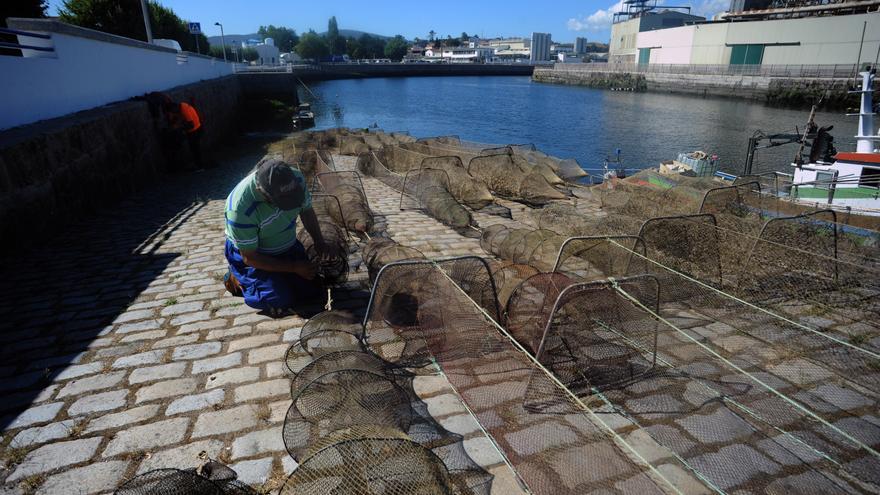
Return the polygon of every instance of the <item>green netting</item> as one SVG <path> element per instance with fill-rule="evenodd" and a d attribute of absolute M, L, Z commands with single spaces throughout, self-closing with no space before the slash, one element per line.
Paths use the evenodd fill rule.
<path fill-rule="evenodd" d="M 468 163 L 468 174 L 486 183 L 490 190 L 501 196 L 532 205 L 543 205 L 553 200 L 561 200 L 567 198 L 564 194 L 555 189 L 538 173 L 525 171 L 515 164 L 509 155 L 503 154 L 485 156 L 477 156 Z"/>
<path fill-rule="evenodd" d="M 483 208 L 493 202 L 494 198 L 484 183 L 476 180 L 468 174 L 459 157 L 449 156 L 441 156 L 439 157 L 424 157 L 420 166 L 426 169 L 436 169 L 445 171 L 449 179 L 449 192 L 460 202 L 476 210 Z"/>
<path fill-rule="evenodd" d="M 428 214 L 442 223 L 456 229 L 465 229 L 475 224 L 470 212 L 461 205 L 449 191 L 450 185 L 449 177 L 444 170 L 430 169 L 418 169 L 407 172 L 404 179 L 401 202 L 401 207 L 405 207 L 403 197 L 408 196 L 414 200 L 418 207 L 424 210 Z"/>

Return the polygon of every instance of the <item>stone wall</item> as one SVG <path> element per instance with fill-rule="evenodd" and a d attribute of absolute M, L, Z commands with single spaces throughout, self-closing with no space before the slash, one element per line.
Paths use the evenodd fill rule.
<path fill-rule="evenodd" d="M 0 251 L 7 251 L 31 244 L 54 231 L 53 227 L 76 219 L 93 211 L 110 207 L 118 200 L 152 182 L 165 173 L 167 163 L 153 119 L 144 101 L 124 101 L 101 107 L 0 132 L 0 236 L 5 240 Z M 234 130 L 241 99 L 240 83 L 235 75 L 178 87 L 166 92 L 177 101 L 193 99 L 204 124 L 202 142 L 203 154 Z"/>
<path fill-rule="evenodd" d="M 822 97 L 822 108 L 840 108 L 853 103 L 853 99 L 847 94 L 848 79 L 822 79 L 786 78 L 746 75 L 721 75 L 654 73 L 637 74 L 622 72 L 583 71 L 536 68 L 532 79 L 538 82 L 587 86 L 591 87 L 637 91 L 651 91 L 742 98 L 761 101 L 774 104 L 808 107 Z"/>

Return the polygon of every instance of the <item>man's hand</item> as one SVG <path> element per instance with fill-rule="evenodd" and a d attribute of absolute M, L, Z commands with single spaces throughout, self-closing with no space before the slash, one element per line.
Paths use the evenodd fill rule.
<path fill-rule="evenodd" d="M 337 246 L 332 244 L 329 244 L 321 240 L 321 242 L 316 242 L 315 246 L 317 253 L 322 261 L 339 258 L 341 254 Z"/>

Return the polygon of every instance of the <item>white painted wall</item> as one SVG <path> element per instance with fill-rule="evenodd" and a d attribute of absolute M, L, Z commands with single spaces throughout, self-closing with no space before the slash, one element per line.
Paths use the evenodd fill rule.
<path fill-rule="evenodd" d="M 697 64 L 725 65 L 730 63 L 731 47 L 726 45 L 745 44 L 767 44 L 763 57 L 763 65 L 805 65 L 852 64 L 856 62 L 863 25 L 867 22 L 861 62 L 873 62 L 880 45 L 880 12 L 866 14 L 727 23 L 714 23 L 642 32 L 638 33 L 637 47 L 642 48 L 652 47 L 650 63 Z M 619 23 L 612 26 L 612 47 L 618 41 L 628 39 L 624 29 L 627 23 Z M 775 43 L 799 43 L 799 45 L 771 46 Z M 628 54 L 625 45 L 620 48 L 618 54 Z"/>
<path fill-rule="evenodd" d="M 160 91 L 202 80 L 222 77 L 233 73 L 232 65 L 215 59 L 102 41 L 67 34 L 42 32 L 52 36 L 51 42 L 55 50 L 55 58 L 37 57 L 16 57 L 0 56 L 0 72 L 3 76 L 3 89 L 0 94 L 0 130 L 64 115 L 127 99 L 153 91 Z M 34 38 L 21 38 L 22 44 L 33 44 Z"/>
<path fill-rule="evenodd" d="M 637 43 L 638 49 L 651 48 L 650 63 L 655 64 L 689 64 L 691 60 L 695 26 L 684 26 L 682 27 L 649 31 L 639 33 Z"/>

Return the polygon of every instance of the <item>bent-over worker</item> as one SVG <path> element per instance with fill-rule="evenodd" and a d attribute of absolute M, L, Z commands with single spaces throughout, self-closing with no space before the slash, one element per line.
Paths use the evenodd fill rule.
<path fill-rule="evenodd" d="M 324 243 L 303 174 L 280 160 L 269 158 L 260 162 L 255 170 L 236 185 L 227 198 L 225 210 L 226 230 L 225 254 L 230 266 L 224 285 L 234 294 L 243 296 L 248 306 L 278 314 L 285 312 L 299 303 L 314 299 L 320 295 L 320 288 L 314 281 L 317 267 L 308 261 L 303 247 L 296 237 L 297 218 L 302 219 L 303 226 L 314 241 L 318 254 L 325 257 L 338 256 Z"/>

